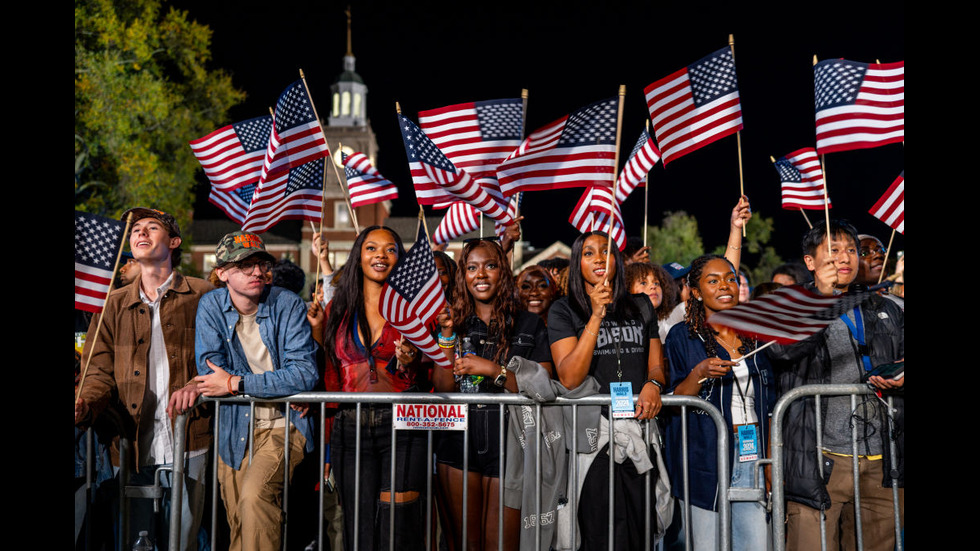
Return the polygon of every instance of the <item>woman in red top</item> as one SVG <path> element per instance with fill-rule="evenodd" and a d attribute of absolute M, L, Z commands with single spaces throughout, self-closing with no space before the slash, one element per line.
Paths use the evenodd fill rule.
<path fill-rule="evenodd" d="M 314 335 L 326 351 L 325 387 L 327 391 L 362 392 L 402 392 L 428 389 L 426 373 L 420 366 L 419 353 L 382 318 L 379 308 L 381 293 L 386 279 L 404 251 L 401 239 L 389 227 L 373 226 L 362 231 L 356 239 L 333 300 L 327 305 L 326 322 L 310 308 Z M 388 548 L 392 482 L 390 478 L 392 421 L 390 404 L 363 404 L 359 421 L 354 404 L 342 404 L 335 418 L 330 443 L 331 465 L 339 486 L 344 517 L 344 543 L 347 550 Z M 400 549 L 422 549 L 424 542 L 424 506 L 419 493 L 425 488 L 427 443 L 424 432 L 400 431 L 397 435 L 395 465 L 395 537 Z M 358 506 L 359 524 L 355 543 L 354 504 Z M 355 458 L 360 453 L 360 471 L 355 473 Z M 362 436 L 360 449 L 355 445 L 358 430 Z M 360 491 L 355 494 L 355 480 Z"/>

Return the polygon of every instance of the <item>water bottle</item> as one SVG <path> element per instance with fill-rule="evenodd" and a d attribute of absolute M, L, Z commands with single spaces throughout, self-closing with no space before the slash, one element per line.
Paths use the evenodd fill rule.
<path fill-rule="evenodd" d="M 148 531 L 143 530 L 139 532 L 138 538 L 132 547 L 132 551 L 154 551 L 155 548 L 153 543 L 148 536 Z"/>

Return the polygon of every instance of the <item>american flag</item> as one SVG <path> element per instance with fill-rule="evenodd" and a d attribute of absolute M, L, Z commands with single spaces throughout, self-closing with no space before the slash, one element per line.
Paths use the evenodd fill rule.
<path fill-rule="evenodd" d="M 456 167 L 465 171 L 476 179 L 488 178 L 495 179 L 497 166 L 520 145 L 523 126 L 523 103 L 521 99 L 502 99 L 458 104 L 419 113 L 419 125 L 425 133 Z"/>
<path fill-rule="evenodd" d="M 502 206 L 478 183 L 466 172 L 456 167 L 422 131 L 409 119 L 400 114 L 398 116 L 410 169 L 419 204 L 431 204 L 456 201 L 464 201 L 481 211 L 495 221 L 506 224 L 510 223 L 511 219 L 507 214 L 506 206 Z"/>
<path fill-rule="evenodd" d="M 242 229 L 249 232 L 260 233 L 267 231 L 280 221 L 290 219 L 301 219 L 319 223 L 321 211 L 322 199 L 324 163 L 330 160 L 322 157 L 279 174 L 268 181 L 259 183 L 254 192 Z"/>
<path fill-rule="evenodd" d="M 349 156 L 342 152 L 342 161 L 344 165 L 348 189 L 352 207 L 364 206 L 387 200 L 393 200 L 398 198 L 397 186 L 383 177 L 371 163 L 367 156 L 360 152 L 356 152 Z"/>
<path fill-rule="evenodd" d="M 904 235 L 904 170 L 895 181 L 894 181 L 885 193 L 875 204 L 869 212 L 877 218 Z"/>
<path fill-rule="evenodd" d="M 259 181 L 260 184 L 276 175 L 330 154 L 325 139 L 316 116 L 305 85 L 301 79 L 290 85 L 278 98 L 273 117 L 274 123 Z"/>
<path fill-rule="evenodd" d="M 447 243 L 457 238 L 470 232 L 478 230 L 480 226 L 479 216 L 477 211 L 471 206 L 465 203 L 459 202 L 452 204 L 437 228 L 433 236 L 435 244 L 440 244 Z"/>
<path fill-rule="evenodd" d="M 824 181 L 818 156 L 815 148 L 802 148 L 786 155 L 777 160 L 774 166 L 779 174 L 781 182 L 782 208 L 792 210 L 801 209 L 820 210 L 824 208 Z"/>
<path fill-rule="evenodd" d="M 201 138 L 189 142 L 192 152 L 201 164 L 214 190 L 229 191 L 256 182 L 260 177 L 272 129 L 272 116 L 263 116 L 223 127 Z"/>
<path fill-rule="evenodd" d="M 622 214 L 618 203 L 614 203 L 611 192 L 608 188 L 596 186 L 586 189 L 580 199 L 569 218 L 569 222 L 582 233 L 595 230 L 610 233 L 621 251 L 626 245 L 626 233 L 623 223 Z M 611 229 L 609 214 L 611 210 L 615 213 Z"/>
<path fill-rule="evenodd" d="M 223 211 L 232 220 L 241 226 L 244 225 L 248 211 L 256 186 L 254 183 L 229 191 L 225 191 L 217 190 L 212 186 L 208 200 Z"/>
<path fill-rule="evenodd" d="M 617 180 L 616 196 L 618 203 L 623 203 L 633 190 L 643 183 L 649 172 L 661 157 L 660 152 L 650 136 L 648 131 L 644 129 L 633 149 L 631 154 Z"/>
<path fill-rule="evenodd" d="M 572 187 L 605 186 L 611 188 L 614 172 L 618 98 L 612 98 L 594 103 L 557 120 L 531 133 L 520 145 L 497 169 L 497 175 L 503 195 L 509 196 L 521 191 L 545 190 Z"/>
<path fill-rule="evenodd" d="M 814 65 L 816 126 L 816 149 L 821 154 L 840 151 L 875 147 L 886 144 L 904 142 L 904 61 L 886 64 L 870 64 L 844 60 L 826 60 Z"/>
<path fill-rule="evenodd" d="M 97 313 L 101 311 L 112 281 L 115 262 L 121 246 L 125 224 L 119 221 L 75 210 L 75 309 Z"/>
<path fill-rule="evenodd" d="M 748 302 L 714 314 L 708 320 L 711 325 L 729 327 L 741 334 L 751 336 L 764 341 L 775 341 L 781 345 L 800 341 L 815 334 L 828 326 L 843 313 L 852 309 L 870 296 L 868 292 L 850 293 L 830 297 L 817 294 L 800 286 L 794 285 L 779 288 L 775 291 Z"/>
<path fill-rule="evenodd" d="M 427 326 L 445 306 L 445 297 L 435 265 L 431 248 L 423 226 L 420 226 L 416 242 L 403 258 L 398 262 L 389 275 L 382 290 L 380 313 L 404 337 L 433 360 L 437 366 L 445 368 L 452 367 L 442 350 L 438 346 Z"/>
<path fill-rule="evenodd" d="M 644 90 L 652 122 L 665 164 L 712 142 L 743 129 L 734 57 L 730 48 L 725 47 L 670 75 L 647 86 Z"/>

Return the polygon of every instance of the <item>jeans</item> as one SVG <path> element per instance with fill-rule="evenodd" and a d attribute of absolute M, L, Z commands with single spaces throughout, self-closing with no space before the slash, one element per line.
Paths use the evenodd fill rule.
<path fill-rule="evenodd" d="M 339 485 L 344 524 L 343 540 L 345 549 L 354 551 L 355 528 L 358 536 L 356 550 L 387 549 L 390 537 L 389 524 L 392 513 L 395 519 L 395 539 L 399 550 L 421 550 L 424 546 L 424 501 L 420 494 L 425 491 L 427 442 L 426 431 L 398 431 L 396 443 L 394 491 L 396 495 L 395 512 L 391 511 L 390 500 L 380 500 L 381 492 L 390 492 L 392 488 L 390 471 L 391 467 L 392 405 L 363 404 L 359 422 L 355 409 L 343 409 L 336 415 L 331 440 L 331 468 Z M 418 492 L 414 499 L 400 501 L 397 493 Z M 356 445 L 357 430 L 361 431 L 361 446 L 359 450 Z M 354 524 L 355 502 L 358 507 L 358 525 Z M 359 471 L 355 466 L 358 453 L 360 457 Z M 360 486 L 357 494 L 354 486 L 358 481 Z"/>
<path fill-rule="evenodd" d="M 764 504 L 757 502 L 731 502 L 731 539 L 733 551 L 755 551 L 768 549 L 771 536 L 771 529 L 766 517 L 766 510 Z M 718 548 L 718 512 L 691 506 L 691 517 L 692 548 L 696 550 L 714 550 Z M 738 462 L 737 456 L 732 469 L 731 488 L 752 488 L 757 461 Z M 764 478 L 760 472 L 759 483 L 765 485 Z"/>
<path fill-rule="evenodd" d="M 193 551 L 198 550 L 198 538 L 206 493 L 208 453 L 203 453 L 187 460 L 184 476 L 184 484 L 181 517 L 181 549 Z M 158 550 L 167 550 L 169 543 L 169 528 L 171 505 L 172 470 L 161 474 L 161 484 L 165 489 L 161 504 L 163 514 L 155 515 L 153 511 L 153 501 L 148 499 L 130 499 L 131 515 L 129 540 L 123 544 L 123 548 L 129 548 L 136 539 L 140 530 L 148 530 L 150 538 Z M 152 485 L 154 481 L 154 474 L 160 465 L 142 467 L 131 475 L 131 485 Z"/>

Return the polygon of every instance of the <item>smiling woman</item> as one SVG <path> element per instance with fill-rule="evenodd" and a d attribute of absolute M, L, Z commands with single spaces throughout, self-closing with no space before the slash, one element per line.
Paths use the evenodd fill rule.
<path fill-rule="evenodd" d="M 699 396 L 721 410 L 731 430 L 726 431 L 731 451 L 731 487 L 750 487 L 754 481 L 759 459 L 766 457 L 769 435 L 768 419 L 775 402 L 774 376 L 766 355 L 758 354 L 741 360 L 757 346 L 755 340 L 741 337 L 729 328 L 714 329 L 708 324 L 712 315 L 739 305 L 739 278 L 732 263 L 722 256 L 706 255 L 695 260 L 688 275 L 691 295 L 687 303 L 687 321 L 673 326 L 666 341 L 666 351 L 670 373 L 669 389 L 676 394 Z M 695 550 L 716 549 L 718 544 L 716 505 L 718 483 L 715 424 L 707 416 L 689 412 L 686 420 L 689 466 L 691 472 L 689 493 L 691 509 L 692 543 Z M 733 549 L 765 549 L 770 536 L 764 504 L 757 502 L 736 502 L 731 506 Z M 684 463 L 683 420 L 680 416 L 672 416 L 667 431 L 668 468 L 675 496 L 682 500 Z"/>

